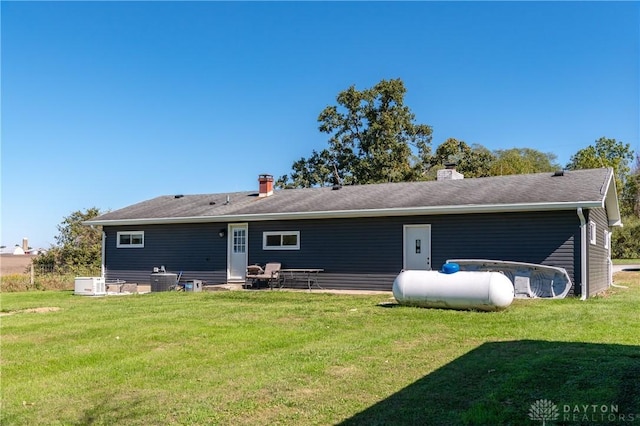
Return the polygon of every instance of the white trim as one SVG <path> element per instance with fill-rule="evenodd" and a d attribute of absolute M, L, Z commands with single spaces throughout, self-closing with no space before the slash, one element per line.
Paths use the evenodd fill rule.
<path fill-rule="evenodd" d="M 300 231 L 263 231 L 263 244 L 262 246 L 263 250 L 300 250 Z M 281 235 L 281 245 L 277 246 L 267 246 L 267 237 L 275 235 Z M 296 245 L 282 245 L 282 236 L 290 236 L 292 235 L 296 236 Z"/>
<path fill-rule="evenodd" d="M 427 257 L 429 261 L 429 266 L 432 271 L 433 268 L 431 256 L 432 252 L 431 248 L 432 242 L 431 224 L 404 224 L 403 227 L 403 240 L 402 244 L 403 265 L 403 269 L 407 269 L 406 246 L 407 228 L 427 228 L 429 232 L 429 252 L 427 253 Z"/>
<path fill-rule="evenodd" d="M 597 226 L 595 222 L 591 221 L 590 220 L 588 224 L 589 226 L 588 230 L 589 232 L 588 236 L 589 238 L 589 242 L 592 246 L 597 244 Z"/>
<path fill-rule="evenodd" d="M 249 254 L 249 234 L 248 223 L 231 223 L 227 224 L 227 269 L 226 274 L 227 282 L 243 282 L 244 284 L 246 270 Z M 231 277 L 231 260 L 233 248 L 233 237 L 232 228 L 245 228 L 245 265 L 242 265 L 245 272 L 243 272 L 241 277 Z"/>
<path fill-rule="evenodd" d="M 144 248 L 145 237 L 144 236 L 144 231 L 117 231 L 116 246 L 118 248 Z M 142 243 L 138 244 L 132 244 L 134 243 L 126 244 L 121 244 L 120 239 L 121 235 L 128 235 L 132 236 L 135 235 L 140 235 L 142 238 Z"/>
<path fill-rule="evenodd" d="M 610 247 L 610 240 L 611 234 L 609 230 L 605 229 L 603 229 L 604 243 L 604 248 L 608 250 Z"/>
<path fill-rule="evenodd" d="M 580 260 L 581 282 L 580 284 L 581 288 L 581 295 L 580 300 L 587 300 L 588 271 L 587 264 L 587 231 L 586 220 L 582 208 L 577 208 L 577 214 L 580 220 Z"/>
<path fill-rule="evenodd" d="M 611 227 L 622 227 L 621 215 L 619 207 L 619 201 L 617 195 L 617 190 L 613 171 L 609 175 L 608 180 L 603 187 L 601 191 L 604 196 L 601 207 L 605 208 L 607 213 L 608 225 Z"/>
<path fill-rule="evenodd" d="M 170 217 L 130 219 L 123 219 L 88 221 L 82 222 L 87 225 L 100 225 L 104 226 L 127 225 L 164 224 L 187 223 L 202 223 L 240 221 L 244 222 L 255 221 L 302 219 L 318 219 L 341 218 L 398 216 L 432 215 L 443 214 L 498 213 L 503 212 L 547 211 L 562 210 L 572 210 L 576 208 L 583 208 L 587 209 L 604 206 L 602 201 L 586 201 L 582 202 L 566 202 L 544 203 L 512 204 L 471 205 L 455 206 L 429 206 L 402 208 L 347 210 L 272 213 L 205 216 Z"/>
<path fill-rule="evenodd" d="M 106 270 L 105 255 L 106 257 L 106 238 L 107 240 L 106 232 L 102 231 L 101 246 L 101 276 L 103 279 L 105 278 Z"/>

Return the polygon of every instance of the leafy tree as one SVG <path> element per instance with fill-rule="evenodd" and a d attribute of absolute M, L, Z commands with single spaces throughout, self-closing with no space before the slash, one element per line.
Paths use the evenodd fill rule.
<path fill-rule="evenodd" d="M 552 153 L 545 153 L 529 148 L 513 148 L 511 149 L 494 151 L 495 159 L 491 165 L 490 172 L 491 176 L 534 173 L 556 171 L 562 167 L 556 163 L 556 155 Z"/>
<path fill-rule="evenodd" d="M 611 241 L 612 258 L 623 259 L 635 259 L 640 258 L 640 218 L 636 215 L 630 215 L 623 218 L 624 227 L 617 227 L 613 229 Z"/>
<path fill-rule="evenodd" d="M 303 158 L 293 163 L 292 168 L 293 169 L 290 175 L 284 175 L 277 180 L 276 185 L 281 188 L 293 188 L 322 186 L 327 185 L 334 177 L 334 171 L 332 167 L 332 160 L 329 151 L 326 149 L 320 152 L 313 150 L 311 156 L 307 159 Z"/>
<path fill-rule="evenodd" d="M 634 156 L 629 144 L 625 144 L 621 141 L 619 142 L 614 139 L 610 139 L 603 137 L 595 141 L 595 144 L 580 150 L 571 157 L 566 169 L 572 170 L 607 167 L 612 167 L 614 171 L 618 196 L 622 193 L 627 177 L 630 172 L 629 162 L 633 160 Z"/>
<path fill-rule="evenodd" d="M 300 187 L 332 185 L 339 176 L 344 184 L 357 184 L 417 180 L 424 172 L 424 160 L 429 158 L 432 129 L 427 125 L 414 123 L 415 116 L 404 103 L 406 89 L 401 79 L 382 80 L 373 87 L 359 91 L 353 86 L 337 94 L 337 105 L 326 107 L 318 116 L 319 130 L 329 136 L 328 147 L 320 152 L 314 152 L 310 158 L 302 158 L 293 164 L 291 176 L 282 176 L 277 183 L 279 187 Z"/>
<path fill-rule="evenodd" d="M 572 156 L 567 166 L 569 170 L 592 168 L 609 167 L 613 168 L 624 226 L 623 228 L 615 228 L 612 235 L 612 258 L 637 258 L 640 254 L 640 220 L 638 216 L 638 201 L 640 197 L 640 160 L 636 157 L 635 169 L 633 173 L 629 164 L 634 158 L 634 154 L 629 145 L 606 137 L 601 137 L 592 145 L 580 150 Z"/>
<path fill-rule="evenodd" d="M 624 216 L 633 216 L 640 217 L 640 157 L 636 156 L 635 164 L 632 170 L 625 180 L 621 195 L 619 197 L 621 213 Z"/>
<path fill-rule="evenodd" d="M 437 147 L 434 155 L 431 160 L 431 169 L 439 169 L 448 163 L 455 163 L 457 171 L 469 178 L 490 176 L 490 169 L 491 165 L 495 160 L 495 156 L 486 147 L 476 144 L 469 146 L 466 142 L 458 140 L 454 138 L 450 138 Z"/>
<path fill-rule="evenodd" d="M 74 269 L 81 267 L 91 267 L 99 268 L 101 264 L 101 249 L 102 233 L 101 227 L 91 227 L 83 225 L 82 222 L 96 217 L 103 213 L 98 208 L 92 207 L 83 212 L 81 211 L 75 211 L 65 218 L 57 227 L 59 234 L 55 237 L 57 245 L 53 246 L 45 253 L 37 256 L 34 260 L 34 264 L 45 265 L 49 265 L 53 264 L 57 269 L 67 268 Z"/>

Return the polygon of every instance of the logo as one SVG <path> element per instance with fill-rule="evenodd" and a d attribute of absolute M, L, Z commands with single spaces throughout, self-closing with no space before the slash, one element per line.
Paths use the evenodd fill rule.
<path fill-rule="evenodd" d="M 534 402 L 529 409 L 528 417 L 532 420 L 542 421 L 542 425 L 545 426 L 547 421 L 553 420 L 557 420 L 559 416 L 559 411 L 557 406 L 551 401 L 545 399 L 541 399 Z"/>

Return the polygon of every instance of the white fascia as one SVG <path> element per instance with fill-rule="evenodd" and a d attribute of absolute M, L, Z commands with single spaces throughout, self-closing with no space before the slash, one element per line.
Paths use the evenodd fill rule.
<path fill-rule="evenodd" d="M 371 217 L 407 216 L 428 215 L 486 213 L 568 210 L 579 208 L 590 208 L 603 207 L 603 201 L 596 201 L 543 203 L 509 204 L 417 207 L 401 208 L 353 210 L 320 211 L 310 212 L 293 212 L 205 216 L 126 219 L 104 220 L 91 220 L 82 222 L 87 225 L 117 226 L 163 224 L 224 222 L 248 222 L 278 220 L 346 218 Z"/>
<path fill-rule="evenodd" d="M 608 180 L 603 187 L 605 196 L 603 198 L 601 207 L 605 208 L 607 215 L 608 223 L 609 227 L 622 227 L 621 215 L 619 207 L 619 201 L 617 196 L 617 192 L 614 175 L 611 173 Z"/>

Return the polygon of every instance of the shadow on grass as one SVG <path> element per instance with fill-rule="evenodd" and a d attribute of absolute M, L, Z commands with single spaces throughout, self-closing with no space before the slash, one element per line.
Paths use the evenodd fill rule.
<path fill-rule="evenodd" d="M 79 421 L 73 424 L 78 426 L 82 425 L 107 424 L 138 424 L 150 414 L 147 403 L 142 399 L 135 397 L 132 399 L 130 395 L 113 395 L 101 401 L 96 401 L 93 406 L 84 411 Z"/>
<path fill-rule="evenodd" d="M 541 424 L 544 416 L 546 425 L 607 424 L 636 424 L 640 422 L 640 346 L 521 340 L 515 341 L 486 343 L 341 423 L 346 426 L 357 425 L 415 425 L 419 424 L 440 425 L 468 425 Z M 533 405 L 541 406 L 541 399 L 553 403 L 537 413 L 539 418 L 533 419 L 528 416 Z"/>

